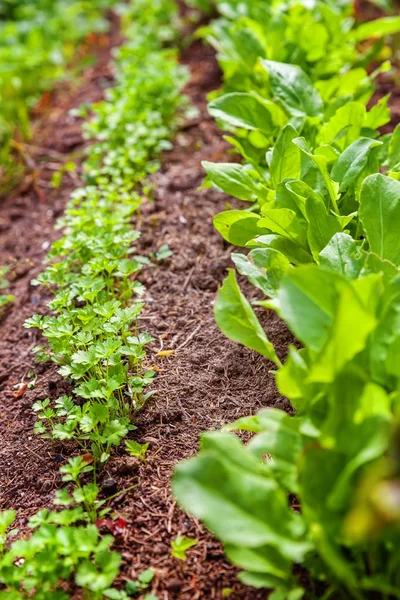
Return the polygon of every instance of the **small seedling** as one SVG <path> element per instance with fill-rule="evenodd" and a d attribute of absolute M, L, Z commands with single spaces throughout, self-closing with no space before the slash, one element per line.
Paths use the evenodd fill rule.
<path fill-rule="evenodd" d="M 140 573 L 137 580 L 128 581 L 126 584 L 126 593 L 129 595 L 135 595 L 139 594 L 143 592 L 148 588 L 154 577 L 154 573 L 153 569 L 149 568 Z"/>
<path fill-rule="evenodd" d="M 149 443 L 141 444 L 132 440 L 125 440 L 125 442 L 126 448 L 129 454 L 134 457 L 137 457 L 144 461 L 145 459 L 145 455 L 148 449 L 149 445 Z"/>
<path fill-rule="evenodd" d="M 169 248 L 168 244 L 163 244 L 158 250 L 155 257 L 157 261 L 158 262 L 159 262 L 168 258 L 173 255 L 173 253 Z"/>
<path fill-rule="evenodd" d="M 51 182 L 52 187 L 58 189 L 62 181 L 63 177 L 66 172 L 71 172 L 75 170 L 76 169 L 76 165 L 73 161 L 69 161 L 63 165 L 59 170 L 54 173 L 52 177 Z"/>
<path fill-rule="evenodd" d="M 197 544 L 198 540 L 193 538 L 189 538 L 184 536 L 179 536 L 171 542 L 171 552 L 172 556 L 180 560 L 185 561 L 187 558 L 186 551 Z"/>

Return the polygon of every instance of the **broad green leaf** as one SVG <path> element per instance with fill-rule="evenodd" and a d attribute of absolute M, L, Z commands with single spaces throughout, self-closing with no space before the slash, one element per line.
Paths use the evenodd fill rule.
<path fill-rule="evenodd" d="M 213 532 L 226 544 L 247 548 L 256 548 L 266 545 L 273 547 L 283 559 L 300 561 L 309 547 L 302 539 L 303 534 L 302 517 L 290 509 L 286 495 L 276 482 L 268 476 L 268 469 L 242 445 L 239 439 L 228 433 L 214 433 L 203 436 L 203 449 L 198 457 L 180 464 L 176 469 L 173 482 L 174 492 L 180 504 L 198 518 L 202 519 Z"/>
<path fill-rule="evenodd" d="M 259 289 L 267 296 L 273 296 L 275 292 L 274 288 L 271 285 L 269 279 L 263 270 L 251 262 L 248 257 L 242 254 L 232 253 L 231 258 L 234 263 L 239 274 L 242 275 L 247 276 L 251 284 Z"/>
<path fill-rule="evenodd" d="M 339 183 L 339 191 L 344 192 L 354 183 L 365 167 L 368 161 L 369 152 L 374 148 L 382 145 L 382 142 L 368 138 L 360 138 L 354 142 L 343 152 L 334 166 L 331 173 L 331 176 L 333 180 Z"/>
<path fill-rule="evenodd" d="M 259 130 L 269 135 L 273 132 L 275 128 L 270 111 L 265 104 L 254 95 L 242 92 L 236 92 L 224 95 L 209 103 L 208 108 L 210 114 L 214 117 L 222 120 L 232 126 L 252 130 Z"/>
<path fill-rule="evenodd" d="M 256 265 L 265 269 L 270 288 L 272 292 L 270 295 L 273 296 L 277 290 L 284 275 L 290 270 L 291 266 L 288 258 L 279 251 L 272 248 L 257 248 L 249 252 L 249 257 L 253 260 Z"/>
<path fill-rule="evenodd" d="M 234 163 L 213 163 L 203 160 L 202 165 L 206 172 L 209 180 L 212 184 L 224 192 L 241 200 L 249 201 L 253 201 L 260 196 L 266 195 L 267 190 L 260 185 L 245 169 L 242 165 Z"/>
<path fill-rule="evenodd" d="M 341 232 L 342 231 L 346 229 L 346 228 L 353 219 L 358 216 L 358 212 L 356 211 L 353 212 L 348 215 L 339 215 L 331 211 L 334 216 L 339 224 Z"/>
<path fill-rule="evenodd" d="M 352 492 L 352 480 L 359 469 L 372 461 L 382 457 L 387 450 L 389 439 L 388 416 L 390 419 L 390 400 L 384 389 L 371 383 L 367 386 L 364 392 L 365 400 L 370 407 L 384 402 L 387 414 L 386 418 L 377 416 L 369 418 L 364 421 L 353 428 L 354 433 L 353 444 L 349 444 L 348 450 L 349 454 L 346 464 L 334 486 L 328 498 L 328 507 L 334 510 L 342 508 L 347 506 L 350 495 Z"/>
<path fill-rule="evenodd" d="M 278 137 L 273 152 L 270 168 L 271 177 L 275 189 L 279 183 L 286 179 L 296 179 L 300 177 L 301 161 L 301 157 L 299 149 L 291 141 L 297 137 L 298 137 L 298 132 L 288 123 L 283 129 Z"/>
<path fill-rule="evenodd" d="M 382 299 L 383 309 L 380 314 L 380 318 L 379 323 L 371 339 L 369 346 L 369 358 L 371 371 L 374 380 L 388 387 L 393 375 L 398 379 L 398 363 L 400 355 L 400 279 L 389 272 L 384 279 L 386 283 L 384 294 Z M 373 268 L 378 272 L 381 270 L 384 263 L 379 264 L 381 265 L 373 264 Z"/>
<path fill-rule="evenodd" d="M 318 201 L 323 201 L 317 192 L 316 192 L 308 185 L 304 182 L 300 180 L 294 180 L 284 183 L 285 187 L 292 197 L 298 209 L 307 221 L 306 200 L 307 198 L 311 197 Z M 278 193 L 275 202 L 279 207 Z"/>
<path fill-rule="evenodd" d="M 315 148 L 314 153 L 316 155 L 323 156 L 326 160 L 328 165 L 336 162 L 339 157 L 339 151 L 334 148 L 333 146 L 329 145 L 322 145 L 324 146 L 319 146 Z"/>
<path fill-rule="evenodd" d="M 241 246 L 245 246 L 248 241 L 252 239 L 260 233 L 260 228 L 257 226 L 260 219 L 259 215 L 246 211 L 232 210 L 220 213 L 215 216 L 213 220 L 213 224 L 225 240 L 234 245 Z"/>
<path fill-rule="evenodd" d="M 322 114 L 323 108 L 323 102 L 308 76 L 299 66 L 262 59 L 260 61 L 263 68 L 268 72 L 271 89 L 274 96 L 281 101 L 290 114 L 294 116 L 318 116 Z"/>
<path fill-rule="evenodd" d="M 320 155 L 316 155 L 311 152 L 304 137 L 300 137 L 293 140 L 293 143 L 297 145 L 301 151 L 305 156 L 309 157 L 316 166 L 322 177 L 327 191 L 333 207 L 336 213 L 339 213 L 337 202 L 338 196 L 338 190 L 339 186 L 333 181 L 328 172 L 327 165 L 327 161 L 325 157 Z"/>
<path fill-rule="evenodd" d="M 248 450 L 257 456 L 262 460 L 265 455 L 270 455 L 273 460 L 267 464 L 273 472 L 280 483 L 289 493 L 297 493 L 297 464 L 303 449 L 303 444 L 301 436 L 298 430 L 299 423 L 294 420 L 291 416 L 281 410 L 273 409 L 266 409 L 258 413 L 258 418 L 263 430 L 251 439 L 248 445 Z M 236 429 L 240 429 L 240 424 L 237 423 Z"/>
<path fill-rule="evenodd" d="M 342 279 L 337 275 L 324 270 L 314 265 L 307 265 L 292 270 L 284 277 L 275 300 L 278 313 L 287 323 L 291 330 L 301 342 L 316 351 L 321 350 L 330 334 L 330 330 L 334 317 L 337 305 L 337 296 L 336 283 Z"/>
<path fill-rule="evenodd" d="M 217 324 L 221 330 L 228 338 L 240 343 L 253 350 L 263 355 L 277 364 L 280 364 L 272 344 L 268 339 L 255 314 L 250 304 L 240 290 L 236 280 L 235 273 L 231 270 L 228 275 L 218 293 L 214 309 L 214 313 Z"/>
<path fill-rule="evenodd" d="M 264 204 L 261 208 L 261 216 L 263 211 L 272 207 L 277 209 L 283 208 L 292 210 L 302 220 L 306 218 L 305 207 L 305 199 L 291 192 L 286 185 L 290 182 L 285 180 L 277 185 L 275 196 L 273 202 Z"/>
<path fill-rule="evenodd" d="M 327 342 L 319 358 L 312 367 L 309 377 L 309 381 L 320 382 L 331 382 L 339 371 L 355 356 L 365 348 L 369 334 L 377 327 L 377 320 L 374 313 L 370 311 L 368 304 L 369 297 L 377 296 L 377 287 L 380 281 L 380 276 L 372 275 L 365 279 L 363 289 L 364 294 L 361 298 L 350 283 L 344 282 L 340 285 L 336 310 Z M 366 285 L 368 282 L 368 290 Z"/>
<path fill-rule="evenodd" d="M 314 262 L 311 254 L 292 241 L 279 235 L 270 234 L 272 235 L 261 235 L 249 241 L 246 245 L 253 248 L 271 248 L 278 251 L 284 255 L 292 264 L 297 265 L 305 264 Z"/>
<path fill-rule="evenodd" d="M 289 351 L 284 364 L 282 368 L 277 371 L 276 378 L 277 385 L 281 394 L 289 399 L 296 410 L 302 410 L 305 404 L 304 400 L 306 382 L 309 372 L 308 366 L 301 352 L 293 347 L 289 347 Z"/>
<path fill-rule="evenodd" d="M 250 143 L 248 138 L 235 138 L 227 135 L 223 138 L 230 143 L 244 159 L 248 163 L 252 165 L 255 169 L 259 168 L 260 156 L 265 150 L 264 145 L 262 153 L 259 148 L 256 148 Z"/>
<path fill-rule="evenodd" d="M 328 28 L 322 23 L 313 20 L 312 27 L 306 26 L 300 30 L 300 40 L 301 47 L 305 50 L 307 59 L 310 62 L 315 62 L 320 60 L 323 58 L 326 51 L 326 45 L 330 37 Z"/>
<path fill-rule="evenodd" d="M 365 119 L 366 111 L 365 106 L 359 102 L 349 102 L 338 109 L 328 122 L 324 123 L 317 134 L 317 142 L 319 145 L 334 144 L 341 152 L 358 138 Z"/>
<path fill-rule="evenodd" d="M 368 240 L 371 251 L 377 254 L 380 258 L 389 260 L 395 265 L 400 265 L 400 259 L 399 226 L 400 228 L 400 182 L 394 180 L 379 174 L 375 174 L 366 178 L 361 189 L 359 214 Z"/>
<path fill-rule="evenodd" d="M 299 477 L 300 491 L 304 506 L 307 506 L 307 512 L 308 520 L 319 525 L 320 535 L 329 539 L 330 535 L 340 527 L 340 516 L 326 509 L 327 499 L 332 488 L 335 484 L 340 474 L 345 463 L 345 456 L 333 449 L 322 448 L 315 445 L 308 448 L 299 464 Z"/>
<path fill-rule="evenodd" d="M 228 545 L 224 548 L 227 558 L 234 564 L 242 568 L 258 574 L 263 573 L 282 579 L 284 582 L 290 576 L 291 566 L 291 562 L 278 553 L 272 546 L 262 546 L 258 548 L 250 548 Z"/>
<path fill-rule="evenodd" d="M 262 217 L 259 222 L 258 226 L 271 231 L 273 233 L 278 234 L 288 239 L 293 243 L 299 245 L 302 249 L 307 249 L 307 231 L 305 227 L 301 222 L 295 212 L 289 209 L 283 208 L 277 209 L 267 209 L 262 211 Z"/>
<path fill-rule="evenodd" d="M 358 42 L 371 38 L 379 38 L 400 32 L 400 17 L 385 17 L 380 19 L 376 19 L 362 24 L 354 30 L 354 39 Z"/>
<path fill-rule="evenodd" d="M 320 266 L 333 271 L 342 275 L 349 279 L 358 279 L 365 262 L 365 257 L 360 248 L 360 244 L 355 241 L 350 235 L 340 232 L 335 234 L 327 245 L 320 253 Z"/>
<path fill-rule="evenodd" d="M 395 129 L 392 135 L 389 146 L 388 157 L 388 164 L 389 168 L 392 168 L 400 162 L 400 124 L 398 124 Z"/>
<path fill-rule="evenodd" d="M 365 254 L 365 263 L 363 267 L 362 274 L 363 276 L 376 273 L 381 273 L 387 293 L 391 294 L 393 287 L 397 289 L 397 285 L 399 281 L 397 276 L 400 274 L 399 266 L 395 266 L 392 262 L 382 259 L 375 254 L 370 252 Z"/>
<path fill-rule="evenodd" d="M 278 590 L 282 593 L 277 597 L 278 592 L 274 592 L 273 596 L 276 596 L 271 600 L 288 600 L 287 593 L 288 592 L 287 581 L 283 582 L 283 580 L 272 575 L 257 573 L 250 571 L 240 571 L 237 576 L 239 581 L 240 581 L 246 586 L 257 589 L 261 589 L 265 588 Z"/>
<path fill-rule="evenodd" d="M 371 129 L 377 129 L 390 122 L 391 119 L 390 110 L 388 106 L 389 94 L 379 100 L 369 111 L 365 116 L 363 127 Z"/>
<path fill-rule="evenodd" d="M 328 214 L 325 205 L 322 201 L 310 196 L 306 202 L 306 207 L 308 219 L 308 223 L 307 240 L 315 260 L 318 262 L 319 254 L 325 247 L 336 233 L 340 231 L 340 226 L 337 220 L 334 216 Z"/>

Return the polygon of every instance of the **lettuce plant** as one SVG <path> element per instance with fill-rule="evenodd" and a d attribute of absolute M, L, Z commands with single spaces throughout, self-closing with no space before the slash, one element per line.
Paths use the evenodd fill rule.
<path fill-rule="evenodd" d="M 399 304 L 399 270 L 387 258 L 360 249 L 347 234 L 337 233 L 324 254 L 324 264 L 302 266 L 291 270 L 283 278 L 274 301 L 269 303 L 287 323 L 302 345 L 301 350 L 291 347 L 285 365 L 281 364 L 249 304 L 239 289 L 232 271 L 221 289 L 215 310 L 218 323 L 225 333 L 270 358 L 277 366 L 276 378 L 279 391 L 290 400 L 296 411 L 295 417 L 274 409 L 265 409 L 255 416 L 241 418 L 222 432 L 203 435 L 200 455 L 178 466 L 174 479 L 174 491 L 180 503 L 191 513 L 203 520 L 224 543 L 228 558 L 245 571 L 239 577 L 249 585 L 274 589 L 273 600 L 309 597 L 359 598 L 399 598 L 399 525 L 400 506 L 397 493 L 400 473 L 397 453 L 399 417 L 397 357 L 400 334 L 397 324 Z M 228 431 L 251 431 L 254 435 L 247 446 Z M 304 587 L 304 569 L 310 582 L 307 591 Z"/>
<path fill-rule="evenodd" d="M 239 577 L 248 585 L 272 590 L 272 600 L 296 600 L 301 598 L 348 599 L 399 598 L 400 470 L 398 447 L 400 436 L 398 378 L 400 257 L 397 232 L 400 215 L 400 184 L 398 180 L 398 127 L 391 136 L 379 136 L 378 129 L 390 120 L 385 98 L 368 112 L 364 107 L 373 77 L 361 86 L 367 94 L 352 86 L 348 97 L 335 95 L 339 85 L 347 85 L 346 71 L 319 85 L 293 57 L 287 65 L 260 54 L 250 70 L 251 89 L 232 92 L 211 101 L 211 113 L 235 130 L 237 138 L 229 138 L 245 159 L 245 165 L 206 163 L 209 183 L 250 204 L 249 210 L 226 211 L 214 219 L 217 228 L 228 242 L 252 248 L 249 255 L 232 254 L 237 270 L 264 294 L 255 304 L 277 311 L 298 341 L 298 347 L 291 347 L 283 364 L 231 270 L 219 292 L 215 306 L 216 323 L 228 337 L 263 355 L 274 365 L 277 387 L 295 408 L 295 416 L 269 408 L 256 415 L 242 418 L 218 432 L 203 435 L 200 455 L 179 465 L 174 476 L 174 492 L 181 506 L 207 525 L 223 543 L 227 557 L 242 570 Z M 255 85 L 261 69 L 268 71 L 263 93 Z M 269 22 L 264 33 L 266 39 L 274 39 L 275 28 Z M 236 431 L 250 432 L 250 442 L 242 442 Z M 228 83 L 236 83 L 227 61 Z M 324 96 L 330 84 L 336 98 Z M 228 3 L 239 11 L 247 4 Z M 256 2 L 249 10 L 265 9 Z M 374 26 L 359 26 L 365 34 Z"/>
<path fill-rule="evenodd" d="M 204 37 L 215 47 L 224 76 L 224 90 L 228 92 L 235 91 L 246 91 L 263 88 L 263 80 L 257 67 L 259 58 L 297 65 L 309 75 L 325 99 L 332 98 L 341 90 L 366 76 L 365 67 L 370 60 L 382 52 L 382 37 L 399 31 L 399 17 L 385 17 L 370 23 L 356 24 L 353 14 L 353 1 L 338 2 L 334 0 L 319 0 L 307 3 L 296 0 L 262 3 L 249 0 L 245 2 L 215 2 L 222 16 L 199 31 L 198 35 Z M 345 81 L 339 81 L 337 74 L 345 75 Z M 372 38 L 372 44 L 363 43 Z"/>
<path fill-rule="evenodd" d="M 369 175 L 384 169 L 388 175 L 397 179 L 399 167 L 398 129 L 392 134 L 380 135 L 379 128 L 389 122 L 388 97 L 383 98 L 369 110 L 365 108 L 374 91 L 375 76 L 391 67 L 384 61 L 377 70 L 368 74 L 366 68 L 378 47 L 382 49 L 385 37 L 399 31 L 399 17 L 385 17 L 374 22 L 355 26 L 349 15 L 350 5 L 318 1 L 307 7 L 295 1 L 287 3 L 222 3 L 220 9 L 225 14 L 222 20 L 213 21 L 205 33 L 216 48 L 224 75 L 224 94 L 213 98 L 208 111 L 232 134 L 226 137 L 243 159 L 243 164 L 203 162 L 207 177 L 205 185 L 211 185 L 249 204 L 248 208 L 224 211 L 215 217 L 214 224 L 225 240 L 235 245 L 258 249 L 270 248 L 284 254 L 278 259 L 296 265 L 318 260 L 318 255 L 336 232 L 345 231 L 357 239 L 363 239 L 364 235 L 358 212 L 362 182 Z M 245 274 L 256 267 L 241 254 L 236 260 L 239 272 Z M 379 41 L 374 47 L 372 41 L 364 43 L 369 37 Z"/>

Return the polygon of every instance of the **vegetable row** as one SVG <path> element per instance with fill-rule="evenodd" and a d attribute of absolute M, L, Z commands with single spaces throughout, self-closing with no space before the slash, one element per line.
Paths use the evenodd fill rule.
<path fill-rule="evenodd" d="M 88 599 L 108 597 L 122 600 L 146 590 L 152 575 L 146 574 L 137 582 L 127 582 L 125 591 L 110 588 L 118 575 L 121 557 L 110 548 L 113 538 L 99 533 L 102 524 L 114 533 L 120 525 L 110 516 L 107 501 L 99 498 L 97 470 L 108 458 L 112 449 L 135 428 L 131 419 L 148 397 L 144 389 L 152 380 L 154 373 L 144 368 L 145 346 L 152 338 L 139 326 L 144 290 L 136 277 L 143 267 L 151 268 L 150 258 L 138 254 L 135 244 L 141 233 L 132 228 L 132 221 L 139 208 L 142 196 L 152 193 L 146 177 L 157 169 L 161 152 L 170 146 L 170 138 L 177 127 L 186 103 L 181 91 L 187 77 L 185 69 L 178 64 L 176 51 L 164 46 L 176 38 L 178 24 L 175 4 L 167 0 L 137 0 L 121 7 L 122 26 L 126 40 L 115 55 L 115 87 L 107 91 L 105 100 L 90 107 L 91 119 L 85 124 L 85 134 L 91 142 L 84 166 L 85 185 L 73 193 L 60 224 L 66 234 L 51 247 L 46 270 L 32 284 L 45 286 L 52 297 L 47 315 L 36 315 L 26 321 L 26 327 L 40 328 L 44 343 L 35 350 L 38 360 L 50 360 L 58 365 L 60 374 L 73 383 L 71 395 L 36 402 L 33 408 L 37 414 L 35 432 L 45 438 L 74 442 L 79 453 L 60 468 L 65 487 L 55 492 L 54 511 L 42 510 L 31 518 L 29 525 L 34 531 L 30 538 L 11 542 L 16 531 L 8 531 L 16 512 L 11 510 L 0 513 L 0 588 L 0 597 L 62 600 L 71 596 L 65 582 L 74 581 Z M 141 458 L 146 450 L 133 440 L 126 440 L 127 450 Z"/>
<path fill-rule="evenodd" d="M 389 69 L 390 48 L 384 39 L 400 31 L 400 18 L 388 17 L 358 26 L 352 17 L 350 4 L 316 0 L 308 6 L 295 0 L 288 2 L 224 2 L 218 6 L 222 16 L 201 32 L 216 48 L 224 76 L 224 92 L 214 94 L 208 109 L 229 134 L 227 138 L 244 161 L 240 163 L 205 163 L 207 183 L 249 204 L 247 208 L 226 211 L 215 217 L 215 226 L 227 242 L 250 249 L 249 254 L 232 253 L 237 271 L 261 292 L 256 311 L 239 288 L 233 269 L 221 287 L 215 306 L 215 318 L 222 331 L 230 338 L 262 354 L 274 364 L 277 387 L 297 411 L 293 417 L 276 409 L 265 409 L 255 416 L 245 417 L 219 431 L 203 435 L 200 455 L 178 466 L 174 478 L 174 491 L 181 505 L 204 522 L 223 541 L 227 557 L 242 570 L 240 578 L 250 586 L 273 589 L 272 600 L 311 598 L 400 598 L 400 507 L 398 491 L 400 484 L 399 442 L 400 254 L 398 231 L 400 220 L 400 128 L 382 136 L 379 129 L 390 121 L 387 96 L 366 109 L 374 94 L 376 74 Z M 264 309 L 277 311 L 297 339 L 283 365 L 257 316 Z M 244 445 L 235 431 L 252 431 L 251 441 Z M 373 73 L 368 69 L 372 58 L 379 66 Z"/>

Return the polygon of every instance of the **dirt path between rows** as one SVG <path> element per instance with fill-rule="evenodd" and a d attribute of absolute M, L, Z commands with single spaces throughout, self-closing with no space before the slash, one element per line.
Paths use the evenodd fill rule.
<path fill-rule="evenodd" d="M 157 391 L 137 419 L 136 440 L 150 443 L 147 462 L 140 465 L 120 448 L 111 459 L 99 478 L 108 494 L 138 484 L 138 488 L 114 500 L 115 511 L 127 520 L 127 531 L 115 544 L 125 559 L 120 579 L 136 578 L 141 570 L 151 566 L 157 571 L 152 591 L 162 600 L 186 600 L 222 598 L 223 588 L 233 588 L 232 599 L 255 600 L 265 598 L 265 593 L 245 588 L 236 580 L 236 570 L 226 563 L 220 545 L 195 522 L 177 508 L 170 492 L 170 476 L 173 465 L 197 451 L 199 433 L 220 426 L 265 405 L 287 406 L 277 393 L 265 360 L 227 340 L 218 331 L 213 319 L 212 306 L 217 288 L 225 276 L 231 250 L 212 227 L 212 216 L 225 208 L 226 197 L 212 190 L 197 191 L 203 177 L 200 160 L 229 160 L 226 143 L 206 111 L 206 92 L 218 87 L 220 74 L 212 50 L 196 43 L 184 52 L 182 60 L 191 70 L 191 79 L 185 91 L 199 111 L 199 117 L 187 122 L 178 135 L 172 151 L 165 155 L 161 171 L 154 178 L 154 201 L 144 204 L 138 227 L 143 231 L 139 249 L 147 254 L 167 242 L 174 253 L 171 258 L 141 275 L 147 289 L 147 306 L 142 324 L 156 338 L 150 349 L 149 365 L 155 364 L 159 372 L 155 387 Z M 109 67 L 110 49 L 118 41 L 115 35 L 108 41 L 101 37 L 102 47 L 97 49 L 97 64 L 85 72 L 79 86 L 73 90 L 61 85 L 46 101 L 46 118 L 39 122 L 33 150 L 37 165 L 35 178 L 29 177 L 23 187 L 0 206 L 0 264 L 13 264 L 11 292 L 17 297 L 0 321 L 0 402 L 2 421 L 0 432 L 0 508 L 18 508 L 18 524 L 25 533 L 27 520 L 36 511 L 51 504 L 54 490 L 61 486 L 59 467 L 77 448 L 39 439 L 32 432 L 34 418 L 31 408 L 34 401 L 67 393 L 71 390 L 52 364 L 36 365 L 31 350 L 41 339 L 36 331 L 23 329 L 24 320 L 36 312 L 45 313 L 48 300 L 45 290 L 31 286 L 30 281 L 43 269 L 42 261 L 51 242 L 58 237 L 54 222 L 61 214 L 71 191 L 80 184 L 79 177 L 66 175 L 59 190 L 52 189 L 49 183 L 54 170 L 72 156 L 79 162 L 84 148 L 80 120 L 69 115 L 69 109 L 101 98 L 105 88 L 112 84 L 112 74 Z M 183 564 L 170 556 L 170 543 L 179 534 L 200 539 L 198 545 L 189 551 L 187 561 Z M 274 316 L 266 315 L 270 337 L 284 352 L 290 337 Z M 17 384 L 34 380 L 36 385 L 18 398 Z M 160 349 L 175 349 L 174 355 L 163 359 L 155 356 Z"/>

